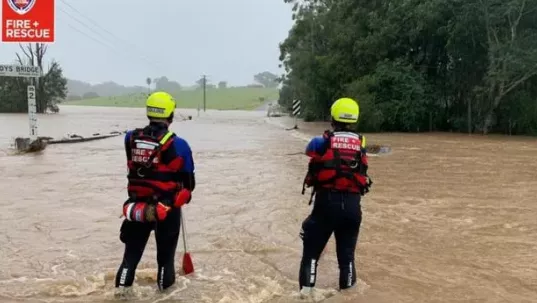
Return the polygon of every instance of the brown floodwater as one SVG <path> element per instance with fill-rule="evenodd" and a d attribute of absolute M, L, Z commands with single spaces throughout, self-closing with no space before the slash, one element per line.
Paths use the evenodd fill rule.
<path fill-rule="evenodd" d="M 314 299 L 326 302 L 537 302 L 537 140 L 530 138 L 494 136 L 487 137 L 452 134 L 367 134 L 369 144 L 385 144 L 393 149 L 389 155 L 370 158 L 370 171 L 375 183 L 370 194 L 363 199 L 364 219 L 356 255 L 359 280 L 358 288 L 343 294 L 336 292 L 338 272 L 333 239 L 329 243 L 319 265 L 318 291 Z M 328 126 L 321 123 L 301 123 L 299 131 L 286 131 L 282 126 L 293 126 L 287 118 L 266 118 L 265 112 L 209 111 L 198 116 L 195 111 L 181 110 L 194 120 L 174 123 L 171 129 L 189 141 L 194 153 L 198 183 L 192 203 L 184 208 L 189 245 L 197 272 L 191 276 L 183 276 L 178 268 L 177 285 L 162 295 L 156 291 L 156 248 L 152 238 L 138 270 L 133 302 L 308 302 L 297 295 L 298 267 L 301 255 L 300 224 L 309 212 L 308 197 L 300 194 L 302 180 L 307 164 L 307 157 L 293 154 L 303 151 L 307 139 Z M 0 270 L 0 302 L 113 302 L 114 298 L 113 278 L 122 258 L 123 246 L 118 237 L 121 207 L 126 195 L 126 168 L 122 137 L 84 143 L 49 146 L 43 153 L 17 156 L 8 148 L 14 137 L 28 134 L 27 115 L 0 115 Z M 143 109 L 136 109 L 62 106 L 60 115 L 39 115 L 39 135 L 59 137 L 69 134 L 89 135 L 143 126 L 146 122 Z M 182 255 L 179 248 L 176 261 L 179 266 Z"/>

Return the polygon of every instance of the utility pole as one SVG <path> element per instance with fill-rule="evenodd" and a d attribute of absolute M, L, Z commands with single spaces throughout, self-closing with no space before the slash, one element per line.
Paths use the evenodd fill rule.
<path fill-rule="evenodd" d="M 314 31 L 315 15 L 314 10 L 313 3 L 311 3 L 310 6 L 312 16 L 311 17 L 310 27 L 311 43 L 311 51 L 312 65 L 314 81 L 316 80 L 316 71 L 317 73 L 315 58 L 315 50 Z M 312 95 L 312 103 L 316 103 L 316 92 L 313 90 L 311 90 L 313 94 Z"/>
<path fill-rule="evenodd" d="M 206 75 L 203 75 L 202 81 L 203 89 L 203 104 L 204 112 L 206 112 L 206 85 L 207 81 L 206 79 Z"/>

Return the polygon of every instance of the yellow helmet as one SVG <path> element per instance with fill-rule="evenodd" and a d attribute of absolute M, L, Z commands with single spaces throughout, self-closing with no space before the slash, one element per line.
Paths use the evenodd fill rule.
<path fill-rule="evenodd" d="M 154 92 L 147 98 L 146 103 L 146 108 L 147 116 L 151 118 L 164 119 L 169 118 L 173 113 L 176 107 L 176 103 L 173 97 L 169 94 L 165 92 Z"/>
<path fill-rule="evenodd" d="M 354 100 L 350 98 L 341 98 L 336 100 L 331 107 L 331 115 L 334 121 L 345 123 L 357 123 L 359 116 L 359 107 L 358 103 Z"/>

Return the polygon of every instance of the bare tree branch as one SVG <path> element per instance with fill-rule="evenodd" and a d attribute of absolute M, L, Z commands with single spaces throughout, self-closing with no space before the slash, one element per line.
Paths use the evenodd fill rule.
<path fill-rule="evenodd" d="M 537 6 L 534 7 L 525 11 L 523 14 L 524 15 L 530 14 L 537 10 Z"/>
<path fill-rule="evenodd" d="M 522 2 L 518 11 L 518 15 L 515 20 L 512 20 L 511 14 L 510 12 L 510 8 L 508 13 L 507 13 L 511 34 L 511 45 L 515 42 L 517 35 L 517 29 L 524 12 L 526 1 L 527 0 L 521 0 Z"/>
<path fill-rule="evenodd" d="M 31 56 L 31 65 L 34 66 L 35 64 L 35 51 L 34 51 L 31 43 L 30 42 L 27 46 L 27 50 L 28 49 Z"/>
<path fill-rule="evenodd" d="M 530 78 L 535 75 L 537 75 L 537 64 L 536 64 L 531 71 L 528 72 L 517 80 L 512 81 L 508 86 L 507 84 L 507 90 L 506 88 L 503 95 L 505 95 L 511 91 L 519 85 Z"/>
<path fill-rule="evenodd" d="M 17 59 L 20 65 L 24 65 L 23 61 L 22 60 L 22 59 L 18 53 L 16 53 Z"/>
<path fill-rule="evenodd" d="M 31 57 L 22 45 L 23 44 L 19 44 L 19 46 L 24 55 L 26 56 L 29 61 Z"/>
<path fill-rule="evenodd" d="M 522 0 L 522 1 L 519 11 L 518 17 L 516 21 L 516 26 L 518 26 L 523 15 L 524 15 L 524 11 L 526 7 L 526 0 Z"/>

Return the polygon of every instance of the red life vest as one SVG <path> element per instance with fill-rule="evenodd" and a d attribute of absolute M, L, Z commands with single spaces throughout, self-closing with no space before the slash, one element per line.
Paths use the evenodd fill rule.
<path fill-rule="evenodd" d="M 153 131 L 150 127 L 145 127 L 147 128 L 134 130 L 131 137 L 129 146 L 130 150 L 130 156 L 128 159 L 128 190 L 130 201 L 144 201 L 148 202 L 167 201 L 172 202 L 176 194 L 182 187 L 177 181 L 177 173 L 181 168 L 183 164 L 183 159 L 175 155 L 172 145 L 175 134 L 169 130 L 158 136 L 154 136 Z"/>
<path fill-rule="evenodd" d="M 361 135 L 350 132 L 336 132 L 326 131 L 323 135 L 326 141 L 325 153 L 319 157 L 311 159 L 308 172 L 310 185 L 316 190 L 322 188 L 365 194 L 368 190 L 370 183 L 367 174 L 368 163 L 364 145 L 364 140 Z"/>

